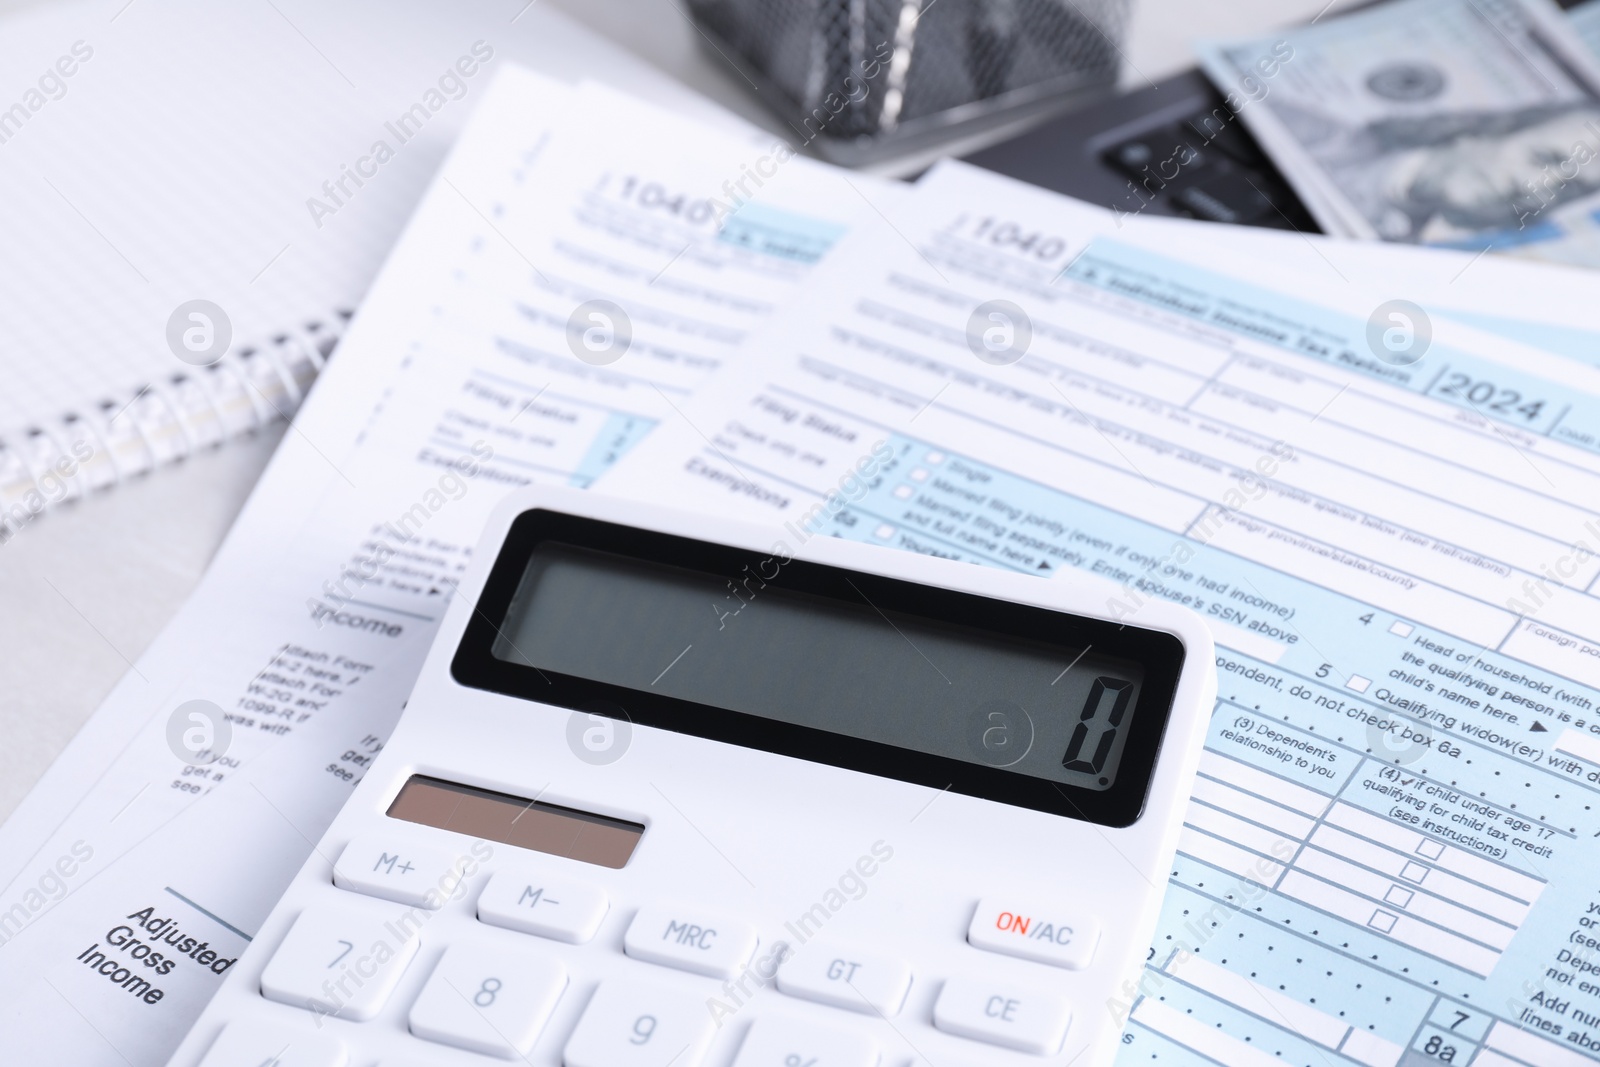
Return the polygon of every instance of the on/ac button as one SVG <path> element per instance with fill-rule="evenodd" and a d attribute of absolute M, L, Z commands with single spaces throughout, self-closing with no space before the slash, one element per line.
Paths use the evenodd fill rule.
<path fill-rule="evenodd" d="M 1081 969 L 1090 965 L 1100 937 L 1100 924 L 1089 915 L 1054 903 L 1039 903 L 999 897 L 987 897 L 979 902 L 968 930 L 967 939 L 974 947 L 1069 969 Z"/>

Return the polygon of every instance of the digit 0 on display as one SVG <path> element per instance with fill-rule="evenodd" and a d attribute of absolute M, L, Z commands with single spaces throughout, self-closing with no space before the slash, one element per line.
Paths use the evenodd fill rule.
<path fill-rule="evenodd" d="M 1098 784 L 1108 784 L 1108 780 L 1100 777 L 1110 758 L 1119 736 L 1119 731 L 1128 707 L 1133 688 L 1130 682 L 1110 677 L 1097 677 L 1092 684 L 1062 763 L 1068 771 L 1094 776 Z"/>

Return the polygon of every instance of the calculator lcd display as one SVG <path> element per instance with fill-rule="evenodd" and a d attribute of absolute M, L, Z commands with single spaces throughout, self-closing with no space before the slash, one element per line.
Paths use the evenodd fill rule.
<path fill-rule="evenodd" d="M 882 608 L 846 576 L 842 596 L 821 596 L 779 584 L 782 562 L 753 560 L 736 573 L 718 574 L 548 542 L 533 551 L 491 651 L 497 659 L 581 679 L 692 702 L 1091 790 L 1107 790 L 1118 778 L 1129 735 L 1139 727 L 1143 667 L 1081 645 L 1062 645 L 987 632 L 955 619 L 935 619 Z"/>

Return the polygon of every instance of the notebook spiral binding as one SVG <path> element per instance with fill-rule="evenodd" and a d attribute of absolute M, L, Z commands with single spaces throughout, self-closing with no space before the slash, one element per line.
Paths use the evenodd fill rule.
<path fill-rule="evenodd" d="M 354 312 L 337 308 L 330 315 L 252 346 L 235 346 L 213 365 L 183 369 L 149 383 L 121 402 L 106 398 L 93 410 L 66 413 L 52 425 L 34 425 L 0 437 L 0 544 L 5 542 L 49 508 L 108 487 L 292 416 L 333 351 Z"/>

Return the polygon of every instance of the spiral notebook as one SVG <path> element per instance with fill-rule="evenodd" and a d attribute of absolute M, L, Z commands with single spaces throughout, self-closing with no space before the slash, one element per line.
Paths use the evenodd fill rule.
<path fill-rule="evenodd" d="M 9 206 L 0 254 L 0 543 L 61 501 L 80 497 L 292 415 L 322 367 L 417 198 L 497 67 L 516 61 L 567 82 L 590 76 L 724 124 L 728 114 L 554 11 L 519 0 L 393 5 L 367 0 L 215 5 L 196 0 L 71 0 L 8 13 L 0 46 L 0 202 Z M 205 367 L 180 358 L 168 342 L 168 320 L 193 299 L 221 307 L 232 337 L 225 356 Z"/>

